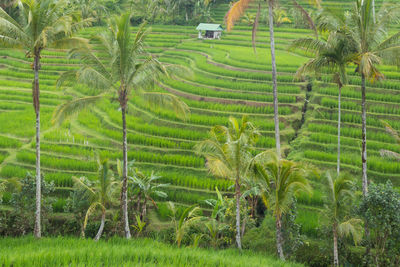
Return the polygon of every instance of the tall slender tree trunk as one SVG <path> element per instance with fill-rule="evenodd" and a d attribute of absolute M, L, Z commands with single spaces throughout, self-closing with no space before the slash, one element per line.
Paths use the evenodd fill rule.
<path fill-rule="evenodd" d="M 41 237 L 41 180 L 40 157 L 40 96 L 39 81 L 40 59 L 40 50 L 36 51 L 35 50 L 33 67 L 34 71 L 33 94 L 33 102 L 36 118 L 36 207 L 35 216 L 34 235 L 37 239 Z"/>
<path fill-rule="evenodd" d="M 368 189 L 367 168 L 367 143 L 366 145 L 367 140 L 366 133 L 367 135 L 366 128 L 366 79 L 364 74 L 362 72 L 362 82 L 361 86 L 362 98 L 362 187 L 363 197 L 365 198 L 368 194 Z M 370 241 L 369 240 L 370 236 L 369 226 L 367 221 L 364 226 L 366 240 Z M 366 250 L 366 255 L 369 256 L 370 252 L 370 247 L 368 243 Z"/>
<path fill-rule="evenodd" d="M 340 174 L 340 153 L 341 135 L 341 93 L 342 87 L 343 86 L 339 85 L 338 103 L 338 139 L 337 164 L 337 174 L 338 178 Z"/>
<path fill-rule="evenodd" d="M 122 198 L 122 213 L 123 224 L 125 236 L 127 239 L 131 239 L 131 235 L 129 227 L 128 208 L 127 197 L 127 176 L 128 170 L 127 163 L 128 165 L 127 152 L 128 148 L 127 147 L 127 140 L 126 119 L 126 104 L 124 103 L 125 104 L 121 106 L 122 115 L 123 131 L 123 173 L 122 194 L 121 192 Z"/>
<path fill-rule="evenodd" d="M 336 221 L 333 225 L 333 247 L 334 263 L 334 267 L 339 266 L 338 246 L 338 241 L 337 226 Z"/>
<path fill-rule="evenodd" d="M 269 8 L 269 20 L 270 42 L 271 57 L 272 71 L 273 91 L 273 95 L 274 101 L 273 99 L 274 113 L 275 133 L 275 137 L 277 154 L 279 159 L 281 158 L 280 133 L 279 126 L 278 100 L 277 85 L 277 73 L 276 64 L 275 49 L 274 34 L 273 11 L 273 0 L 268 0 Z"/>
<path fill-rule="evenodd" d="M 283 249 L 283 244 L 282 227 L 282 223 L 281 216 L 277 215 L 276 216 L 276 235 L 277 249 L 278 255 L 280 258 L 280 259 L 284 261 L 285 259 Z"/>
<path fill-rule="evenodd" d="M 240 187 L 239 176 L 237 176 L 235 180 L 235 188 L 236 206 L 236 242 L 239 249 L 240 250 L 242 250 L 241 241 L 241 236 L 240 217 Z"/>
<path fill-rule="evenodd" d="M 367 143 L 366 130 L 367 132 L 366 125 L 366 87 L 365 83 L 366 81 L 365 76 L 366 75 L 362 74 L 362 85 L 361 89 L 362 95 L 362 186 L 363 196 L 366 197 L 368 193 L 368 189 L 367 170 Z"/>
<path fill-rule="evenodd" d="M 105 210 L 102 210 L 101 223 L 98 231 L 96 235 L 94 240 L 97 241 L 101 238 L 105 223 L 105 218 L 106 214 Z"/>

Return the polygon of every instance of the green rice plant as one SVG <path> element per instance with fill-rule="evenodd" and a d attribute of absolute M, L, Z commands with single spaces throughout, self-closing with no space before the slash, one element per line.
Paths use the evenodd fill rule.
<path fill-rule="evenodd" d="M 214 191 L 216 187 L 223 191 L 232 191 L 232 187 L 233 183 L 229 180 L 219 179 L 207 177 L 197 177 L 193 175 L 189 176 L 184 174 L 173 172 L 161 172 L 160 174 L 162 182 L 184 187 L 203 189 Z"/>
<path fill-rule="evenodd" d="M 24 178 L 29 170 L 19 166 L 7 164 L 8 165 L 3 166 L 3 167 L 0 172 L 0 177 L 3 178 L 11 178 L 15 177 L 20 178 Z"/>
<path fill-rule="evenodd" d="M 314 237 L 318 237 L 319 233 L 318 229 L 320 225 L 319 220 L 319 213 L 317 210 L 305 209 L 299 209 L 299 210 L 298 214 L 296 218 L 296 224 L 297 222 L 300 226 L 300 232 L 308 236 Z"/>
<path fill-rule="evenodd" d="M 289 262 L 281 262 L 274 257 L 248 251 L 241 252 L 232 249 L 222 250 L 201 249 L 197 248 L 182 248 L 178 249 L 176 246 L 164 244 L 150 239 L 134 239 L 128 240 L 120 238 L 112 238 L 108 240 L 101 240 L 97 242 L 87 239 L 67 238 L 63 237 L 51 238 L 43 238 L 37 241 L 32 237 L 26 237 L 22 238 L 4 238 L 0 240 L 0 248 L 2 252 L 0 263 L 3 267 L 40 266 L 97 266 L 101 265 L 114 266 L 163 266 L 167 267 L 180 266 L 191 266 L 218 267 L 229 266 L 233 267 L 246 266 L 279 266 L 286 267 L 303 265 Z"/>
<path fill-rule="evenodd" d="M 45 176 L 45 180 L 49 182 L 54 182 L 54 185 L 57 187 L 73 187 L 74 183 L 72 178 L 73 174 L 64 173 L 58 172 L 46 172 L 44 178 Z"/>
<path fill-rule="evenodd" d="M 310 141 L 326 144 L 332 144 L 337 145 L 337 137 L 338 136 L 324 133 L 312 133 L 309 137 Z M 382 149 L 390 150 L 390 149 L 395 152 L 400 152 L 400 147 L 396 146 L 393 146 L 393 144 L 390 144 L 379 142 L 369 140 L 367 149 L 372 152 L 373 150 L 378 151 Z M 341 139 L 341 143 L 346 146 L 351 146 L 356 148 L 359 149 L 359 144 L 353 140 L 355 139 L 350 138 L 342 137 Z"/>
<path fill-rule="evenodd" d="M 320 190 L 314 189 L 312 195 L 304 193 L 300 193 L 297 197 L 297 199 L 298 203 L 303 204 L 310 206 L 318 206 L 320 207 L 324 205 L 324 196 L 322 192 Z"/>
<path fill-rule="evenodd" d="M 53 212 L 57 213 L 64 212 L 64 209 L 66 205 L 67 200 L 63 198 L 58 198 L 54 203 L 53 201 L 52 206 Z"/>
<path fill-rule="evenodd" d="M 0 150 L 0 165 L 9 154 L 6 152 L 1 152 Z"/>
<path fill-rule="evenodd" d="M 224 91 L 201 87 L 195 86 L 190 84 L 177 81 L 178 80 L 169 79 L 162 82 L 167 86 L 176 90 L 182 91 L 188 93 L 196 95 L 211 97 L 231 99 L 246 100 L 265 102 L 273 102 L 273 96 L 265 94 L 253 94 L 243 93 L 231 91 Z M 294 96 L 280 95 L 278 99 L 280 103 L 294 103 L 296 99 Z"/>
<path fill-rule="evenodd" d="M 318 123 L 310 123 L 306 126 L 309 131 L 318 133 L 319 132 L 328 133 L 333 135 L 337 134 L 337 127 L 333 125 Z M 368 134 L 368 139 L 383 142 L 389 143 L 393 143 L 393 137 L 389 135 L 384 132 L 369 131 Z M 358 127 L 342 127 L 341 131 L 341 135 L 345 137 L 349 137 L 361 140 L 361 129 Z"/>
<path fill-rule="evenodd" d="M 397 161 L 390 161 L 384 160 L 380 157 L 369 157 L 367 166 L 368 170 L 370 170 L 382 173 L 392 174 L 396 174 L 400 173 L 400 166 Z M 335 154 L 328 153 L 320 151 L 305 150 L 303 155 L 307 158 L 316 160 L 321 161 L 335 162 L 337 158 Z M 349 154 L 341 154 L 340 160 L 344 164 L 354 166 L 361 167 L 361 158 L 358 154 L 353 155 Z"/>
<path fill-rule="evenodd" d="M 94 162 L 85 161 L 68 158 L 58 158 L 53 156 L 49 156 L 44 154 L 41 157 L 43 167 L 66 170 L 82 171 L 93 172 L 97 171 L 97 164 Z M 18 152 L 16 157 L 19 162 L 25 163 L 29 164 L 34 165 L 36 161 L 35 153 L 26 151 Z"/>
<path fill-rule="evenodd" d="M 22 146 L 22 142 L 17 139 L 9 137 L 4 136 L 0 136 L 0 148 L 20 148 Z"/>
<path fill-rule="evenodd" d="M 216 197 L 215 193 L 201 193 L 197 191 L 191 191 L 179 189 L 172 188 L 168 188 L 168 189 L 164 191 L 166 192 L 168 196 L 167 200 L 184 204 L 189 205 L 197 204 L 198 205 L 205 208 L 207 208 L 210 206 L 204 200 L 211 199 L 217 198 Z M 159 197 L 155 196 L 154 195 L 154 199 L 161 200 L 166 200 L 164 199 L 160 199 Z"/>

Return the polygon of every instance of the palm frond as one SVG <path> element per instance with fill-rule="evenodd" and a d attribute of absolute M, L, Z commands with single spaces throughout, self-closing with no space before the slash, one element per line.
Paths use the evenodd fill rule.
<path fill-rule="evenodd" d="M 238 21 L 240 18 L 244 13 L 247 8 L 252 1 L 253 0 L 239 0 L 233 4 L 225 16 L 225 21 L 227 28 L 228 31 L 230 31 L 233 27 L 236 21 Z"/>
<path fill-rule="evenodd" d="M 176 115 L 180 118 L 184 120 L 186 120 L 190 115 L 190 110 L 187 104 L 181 100 L 176 96 L 168 93 L 156 92 L 144 92 L 142 95 L 145 101 L 149 103 L 150 105 L 158 107 L 162 107 L 170 109 L 173 109 Z"/>
<path fill-rule="evenodd" d="M 104 95 L 102 94 L 103 95 L 85 97 L 73 100 L 60 105 L 54 110 L 52 118 L 52 123 L 54 124 L 61 125 L 64 120 L 76 114 L 92 105 L 96 104 L 99 101 L 104 98 Z"/>
<path fill-rule="evenodd" d="M 364 230 L 362 226 L 362 219 L 352 218 L 348 220 L 339 224 L 338 227 L 338 232 L 340 236 L 352 236 L 353 239 L 355 244 L 356 245 L 361 242 Z"/>

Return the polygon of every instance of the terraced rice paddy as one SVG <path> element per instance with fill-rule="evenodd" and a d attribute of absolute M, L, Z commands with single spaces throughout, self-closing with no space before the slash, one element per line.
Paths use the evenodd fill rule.
<path fill-rule="evenodd" d="M 222 40 L 198 40 L 194 26 L 156 26 L 147 41 L 148 48 L 162 63 L 181 65 L 193 69 L 193 75 L 178 74 L 172 78 L 162 80 L 155 86 L 158 91 L 174 93 L 187 103 L 191 111 L 191 117 L 185 122 L 176 117 L 173 112 L 149 106 L 140 98 L 132 98 L 129 103 L 128 128 L 129 160 L 135 160 L 135 165 L 146 170 L 156 170 L 170 186 L 168 191 L 169 200 L 186 205 L 196 203 L 204 206 L 203 200 L 212 197 L 216 186 L 224 192 L 230 192 L 232 182 L 208 176 L 203 159 L 193 153 L 193 147 L 198 141 L 206 138 L 208 130 L 214 125 L 226 123 L 229 116 L 248 115 L 264 135 L 257 144 L 258 150 L 275 147 L 273 136 L 274 132 L 270 65 L 269 38 L 265 27 L 261 27 L 258 38 L 256 57 L 251 46 L 251 31 L 249 26 L 242 25 L 223 35 Z M 121 118 L 117 101 L 104 100 L 95 107 L 85 111 L 59 127 L 51 123 L 52 114 L 56 106 L 76 96 L 97 94 L 91 89 L 75 84 L 62 88 L 56 88 L 56 81 L 63 71 L 78 68 L 80 62 L 67 59 L 65 50 L 43 51 L 41 74 L 42 144 L 42 166 L 46 180 L 55 181 L 60 204 L 72 188 L 72 175 L 92 177 L 96 174 L 95 151 L 108 156 L 114 162 L 122 157 L 121 146 Z M 323 75 L 308 92 L 306 83 L 295 81 L 293 77 L 298 67 L 307 60 L 307 56 L 286 50 L 293 39 L 313 35 L 310 30 L 280 27 L 276 29 L 279 106 L 282 147 L 288 157 L 308 161 L 322 168 L 334 168 L 336 163 L 337 127 L 337 90 L 329 75 Z M 23 177 L 27 171 L 33 171 L 35 162 L 34 147 L 34 114 L 31 102 L 31 85 L 33 76 L 30 64 L 23 51 L 13 50 L 0 50 L 0 151 L 0 178 Z M 396 186 L 400 186 L 400 165 L 396 162 L 381 158 L 378 152 L 382 149 L 390 149 L 400 153 L 400 147 L 394 145 L 394 138 L 383 129 L 382 118 L 396 129 L 400 130 L 400 89 L 399 74 L 393 67 L 383 66 L 382 70 L 386 77 L 384 81 L 368 85 L 367 93 L 368 109 L 368 175 L 374 181 L 390 179 Z M 342 144 L 342 168 L 361 178 L 361 106 L 360 78 L 354 73 L 354 68 L 348 68 L 350 84 L 343 89 Z M 318 218 L 318 211 L 323 204 L 319 181 L 313 181 L 315 192 L 312 197 L 299 196 L 300 210 L 299 222 L 303 224 L 303 232 L 308 233 L 307 216 Z M 214 19 L 221 22 L 228 6 L 222 5 L 214 11 Z M 97 32 L 99 28 L 90 28 L 81 32 L 80 36 L 89 37 Z"/>

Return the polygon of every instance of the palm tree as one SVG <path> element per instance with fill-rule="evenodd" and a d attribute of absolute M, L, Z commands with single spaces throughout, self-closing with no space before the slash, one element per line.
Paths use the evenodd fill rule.
<path fill-rule="evenodd" d="M 312 58 L 298 69 L 296 76 L 299 77 L 312 72 L 317 73 L 326 70 L 333 74 L 333 80 L 338 84 L 338 136 L 337 159 L 337 174 L 339 177 L 340 171 L 340 165 L 341 115 L 341 93 L 343 85 L 347 84 L 348 80 L 346 70 L 346 66 L 353 62 L 354 56 L 354 52 L 346 37 L 337 32 L 331 32 L 325 40 L 324 38 L 317 40 L 310 38 L 304 38 L 295 40 L 291 46 L 291 48 L 298 48 L 312 54 Z"/>
<path fill-rule="evenodd" d="M 171 217 L 175 230 L 175 237 L 178 247 L 182 246 L 181 245 L 182 240 L 187 231 L 188 227 L 194 223 L 202 218 L 202 217 L 197 215 L 199 214 L 200 208 L 194 205 L 186 208 L 180 215 L 178 218 L 178 211 L 175 206 L 173 202 L 168 202 L 168 206 L 172 214 Z"/>
<path fill-rule="evenodd" d="M 283 248 L 282 223 L 282 216 L 288 212 L 293 201 L 293 197 L 299 192 L 303 191 L 304 192 L 311 193 L 312 189 L 307 178 L 311 169 L 309 169 L 299 163 L 279 158 L 275 152 L 268 151 L 264 151 L 255 156 L 250 165 L 249 169 L 256 179 L 258 179 L 262 188 L 262 198 L 267 208 L 273 211 L 276 223 L 276 234 L 277 250 L 279 257 L 283 260 L 285 260 Z"/>
<path fill-rule="evenodd" d="M 195 148 L 197 153 L 204 156 L 207 162 L 206 165 L 209 171 L 216 176 L 234 180 L 235 184 L 236 210 L 236 242 L 239 249 L 241 249 L 240 213 L 240 201 L 241 195 L 240 188 L 241 180 L 244 176 L 248 165 L 252 157 L 251 151 L 252 145 L 254 145 L 259 135 L 259 133 L 253 124 L 246 119 L 245 115 L 239 123 L 234 117 L 229 117 L 229 126 L 216 126 L 211 129 L 209 139 L 203 141 L 197 144 Z"/>
<path fill-rule="evenodd" d="M 338 243 L 338 237 L 343 236 L 352 236 L 355 243 L 356 244 L 361 241 L 363 230 L 361 220 L 356 218 L 349 218 L 348 214 L 354 198 L 354 190 L 353 192 L 354 185 L 351 179 L 347 176 L 334 176 L 333 179 L 329 171 L 326 175 L 326 197 L 327 197 L 325 213 L 328 218 L 332 228 L 333 238 L 334 266 L 339 266 Z"/>
<path fill-rule="evenodd" d="M 397 56 L 400 51 L 400 32 L 389 36 L 389 27 L 391 22 L 397 22 L 400 17 L 400 7 L 388 4 L 384 4 L 376 15 L 374 15 L 373 4 L 373 0 L 357 0 L 349 16 L 345 22 L 347 22 L 346 33 L 351 42 L 355 44 L 354 47 L 356 50 L 356 57 L 354 61 L 357 66 L 356 71 L 361 75 L 362 111 L 362 174 L 363 196 L 367 196 L 368 190 L 367 167 L 367 133 L 366 122 L 367 118 L 366 111 L 366 79 L 370 79 L 373 82 L 383 78 L 383 74 L 378 70 L 378 66 L 384 61 L 388 64 L 397 64 Z"/>
<path fill-rule="evenodd" d="M 154 171 L 149 175 L 144 174 L 137 169 L 135 169 L 133 175 L 128 177 L 133 185 L 138 188 L 138 212 L 140 212 L 140 219 L 144 221 L 147 211 L 147 201 L 151 201 L 156 208 L 158 207 L 152 196 L 157 196 L 162 198 L 166 198 L 167 194 L 161 190 L 169 184 L 161 184 L 157 182 L 161 177 L 154 174 Z M 143 204 L 141 204 L 141 200 L 143 197 Z"/>
<path fill-rule="evenodd" d="M 73 34 L 84 26 L 88 24 L 88 21 L 78 21 L 76 15 L 69 4 L 68 0 L 62 0 L 58 1 L 52 0 L 18 0 L 19 15 L 19 19 L 15 20 L 11 17 L 0 7 L 0 45 L 8 47 L 25 49 L 28 58 L 33 58 L 32 69 L 33 67 L 34 77 L 32 90 L 34 111 L 36 116 L 36 208 L 34 234 L 37 238 L 41 238 L 41 188 L 40 149 L 40 103 L 39 76 L 41 52 L 49 47 L 65 47 L 69 46 L 78 47 L 86 44 L 85 39 L 71 37 Z"/>
<path fill-rule="evenodd" d="M 109 172 L 109 167 L 108 160 L 100 160 L 98 157 L 99 173 L 98 179 L 92 183 L 84 177 L 79 178 L 73 177 L 75 183 L 77 187 L 80 187 L 85 190 L 90 202 L 90 205 L 86 213 L 86 214 L 83 226 L 83 235 L 86 228 L 88 220 L 90 216 L 96 209 L 96 208 L 100 207 L 101 211 L 101 223 L 98 231 L 96 235 L 94 240 L 97 241 L 99 240 L 102 234 L 104 228 L 107 208 L 113 201 L 119 188 L 120 183 L 114 180 L 112 172 Z"/>
<path fill-rule="evenodd" d="M 105 53 L 100 59 L 93 50 L 86 48 L 71 49 L 70 54 L 71 57 L 79 58 L 82 63 L 82 67 L 78 70 L 69 71 L 64 73 L 59 79 L 58 84 L 60 85 L 69 80 L 77 81 L 98 89 L 102 91 L 100 95 L 80 98 L 61 105 L 56 110 L 53 117 L 53 122 L 61 122 L 70 115 L 74 114 L 105 97 L 113 97 L 109 93 L 116 93 L 121 110 L 123 138 L 122 142 L 123 150 L 123 183 L 121 191 L 121 205 L 123 225 L 126 239 L 131 237 L 128 218 L 127 189 L 127 179 L 128 165 L 127 152 L 128 150 L 127 141 L 126 115 L 129 99 L 134 94 L 139 95 L 150 102 L 159 106 L 166 106 L 171 108 L 184 118 L 189 112 L 188 106 L 177 97 L 170 94 L 151 91 L 145 91 L 145 89 L 152 85 L 155 80 L 159 75 L 168 73 L 166 68 L 162 65 L 151 55 L 144 49 L 145 39 L 150 31 L 145 29 L 145 24 L 141 25 L 136 34 L 133 34 L 130 25 L 131 13 L 126 13 L 121 16 L 114 18 L 109 26 L 109 30 L 93 38 L 98 41 L 101 48 Z"/>

